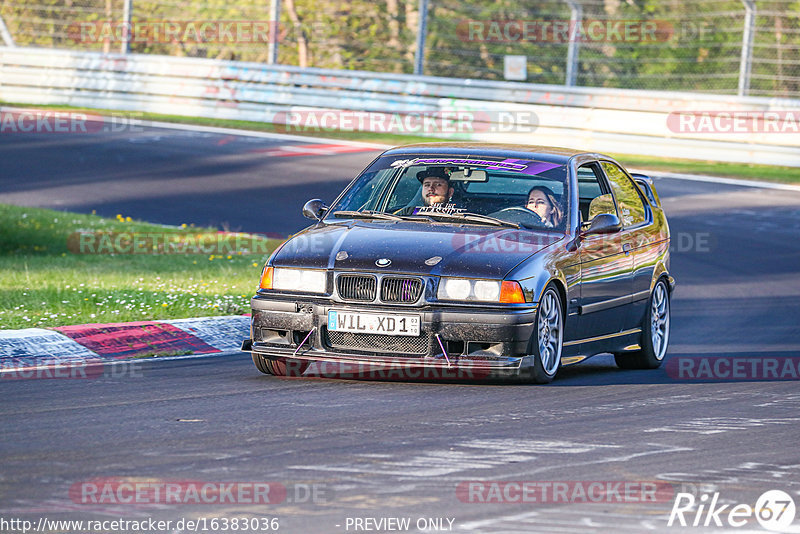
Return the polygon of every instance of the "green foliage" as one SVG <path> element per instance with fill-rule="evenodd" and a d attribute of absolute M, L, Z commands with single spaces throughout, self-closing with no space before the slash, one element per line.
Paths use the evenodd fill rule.
<path fill-rule="evenodd" d="M 584 22 L 655 22 L 659 28 L 658 40 L 584 38 L 579 44 L 578 85 L 620 88 L 677 90 L 732 94 L 737 91 L 745 14 L 741 0 L 607 0 L 592 2 L 581 0 Z M 326 68 L 405 73 L 413 72 L 419 0 L 283 0 L 280 18 L 279 63 L 298 65 L 303 57 L 307 66 Z M 564 84 L 568 43 L 539 34 L 519 38 L 475 39 L 466 29 L 468 23 L 492 24 L 569 21 L 570 11 L 566 0 L 542 0 L 532 4 L 507 0 L 430 0 L 429 9 L 425 74 L 448 77 L 503 80 L 504 55 L 526 55 L 530 83 Z M 119 40 L 86 41 L 75 36 L 78 23 L 122 19 L 122 0 L 0 0 L 0 12 L 18 44 L 115 51 L 120 48 Z M 800 92 L 800 4 L 797 0 L 757 0 L 751 85 L 750 95 L 799 98 Z M 135 0 L 133 21 L 143 23 L 222 21 L 269 22 L 269 0 L 206 0 L 202 2 L 165 0 Z M 232 42 L 197 42 L 185 39 L 133 42 L 132 52 L 203 57 L 265 62 L 269 43 L 245 38 Z"/>
<path fill-rule="evenodd" d="M 516 32 L 523 24 L 541 21 L 569 21 L 569 10 L 564 2 L 547 0 L 527 5 L 508 0 L 491 3 L 474 0 L 441 0 L 431 3 L 430 14 L 426 74 L 451 77 L 504 80 L 504 55 L 527 55 L 528 81 L 537 83 L 564 84 L 567 50 L 567 43 L 542 42 Z"/>

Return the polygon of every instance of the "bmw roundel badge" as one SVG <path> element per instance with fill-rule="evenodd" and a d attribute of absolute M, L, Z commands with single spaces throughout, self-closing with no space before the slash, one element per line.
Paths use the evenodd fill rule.
<path fill-rule="evenodd" d="M 375 264 L 379 267 L 386 267 L 390 265 L 392 263 L 390 259 L 385 258 L 381 258 L 377 260 L 376 260 Z"/>

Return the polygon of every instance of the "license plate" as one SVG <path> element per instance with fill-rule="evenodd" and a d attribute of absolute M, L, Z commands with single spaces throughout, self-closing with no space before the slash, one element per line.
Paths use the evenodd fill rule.
<path fill-rule="evenodd" d="M 331 310 L 328 313 L 328 330 L 334 331 L 360 333 L 405 336 L 420 336 L 420 315 L 406 315 L 359 313 Z"/>

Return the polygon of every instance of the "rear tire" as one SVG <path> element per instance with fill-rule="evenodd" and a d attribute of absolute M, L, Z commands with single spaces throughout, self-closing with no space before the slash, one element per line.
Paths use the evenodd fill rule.
<path fill-rule="evenodd" d="M 252 351 L 251 355 L 256 368 L 261 372 L 268 375 L 297 377 L 301 376 L 310 364 L 310 362 L 299 360 L 288 359 L 272 360 Z"/>
<path fill-rule="evenodd" d="M 524 371 L 522 375 L 523 379 L 531 383 L 542 384 L 550 383 L 555 377 L 560 367 L 563 344 L 563 310 L 559 293 L 553 285 L 549 285 L 544 291 L 537 310 L 535 324 L 535 331 L 530 341 L 529 352 L 533 360 L 533 365 Z"/>
<path fill-rule="evenodd" d="M 641 350 L 636 352 L 615 354 L 615 361 L 620 368 L 627 369 L 654 369 L 660 366 L 667 352 L 670 333 L 670 296 L 666 281 L 662 278 L 657 281 L 649 300 L 642 323 Z"/>

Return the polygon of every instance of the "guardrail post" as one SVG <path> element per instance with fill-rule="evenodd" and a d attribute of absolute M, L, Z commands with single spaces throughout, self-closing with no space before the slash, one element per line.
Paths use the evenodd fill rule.
<path fill-rule="evenodd" d="M 267 64 L 273 65 L 278 63 L 278 39 L 279 31 L 280 9 L 280 0 L 271 0 L 270 5 L 270 26 Z"/>
<path fill-rule="evenodd" d="M 7 46 L 11 47 L 15 47 L 16 45 L 2 17 L 0 15 L 0 36 L 5 44 Z"/>
<path fill-rule="evenodd" d="M 428 4 L 428 0 L 419 0 L 419 17 L 418 32 L 416 46 L 414 72 L 415 75 L 424 75 L 424 64 L 425 48 L 427 28 Z"/>
<path fill-rule="evenodd" d="M 746 10 L 745 15 L 739 77 L 738 96 L 746 96 L 749 91 L 750 83 L 755 25 L 756 6 L 754 0 L 742 0 Z"/>
<path fill-rule="evenodd" d="M 123 5 L 123 39 L 121 44 L 120 51 L 122 54 L 126 54 L 130 53 L 130 42 L 133 29 L 132 28 L 132 16 L 133 0 L 124 0 Z"/>
<path fill-rule="evenodd" d="M 570 9 L 570 26 L 566 68 L 565 83 L 566 86 L 572 86 L 576 85 L 580 40 L 581 36 L 579 30 L 582 19 L 582 7 L 579 1 L 573 0 L 565 0 Z"/>

